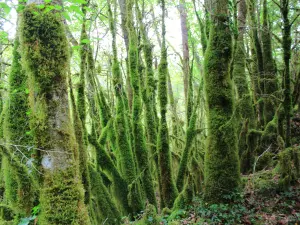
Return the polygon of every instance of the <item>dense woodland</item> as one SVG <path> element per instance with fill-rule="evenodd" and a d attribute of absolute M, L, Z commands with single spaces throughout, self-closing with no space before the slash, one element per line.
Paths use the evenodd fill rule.
<path fill-rule="evenodd" d="M 70 225 L 169 224 L 296 224 L 300 221 L 300 21 L 300 5 L 298 0 L 117 0 L 0 0 L 0 208 L 0 224 Z"/>

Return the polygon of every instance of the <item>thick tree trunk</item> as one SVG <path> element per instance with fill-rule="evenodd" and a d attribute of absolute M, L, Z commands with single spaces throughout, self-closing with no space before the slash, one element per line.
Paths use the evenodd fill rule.
<path fill-rule="evenodd" d="M 40 200 L 42 211 L 39 222 L 43 224 L 90 224 L 86 207 L 84 203 L 84 195 L 78 165 L 74 157 L 77 150 L 70 114 L 67 85 L 67 75 L 69 64 L 69 50 L 65 32 L 60 13 L 56 11 L 46 12 L 38 9 L 33 5 L 28 5 L 22 13 L 20 32 L 22 52 L 22 61 L 27 73 L 29 77 L 30 88 L 30 104 L 34 118 L 33 123 L 34 133 L 39 149 L 42 149 L 43 185 L 40 196 Z"/>
<path fill-rule="evenodd" d="M 235 120 L 232 118 L 234 105 L 232 83 L 229 72 L 229 66 L 231 55 L 231 32 L 229 27 L 228 4 L 227 0 L 212 1 L 213 8 L 208 46 L 206 50 L 204 62 L 205 73 L 204 80 L 207 103 L 208 117 L 208 137 L 205 156 L 205 199 L 210 202 L 226 201 L 224 195 L 231 193 L 239 187 L 240 178 L 239 163 L 237 148 L 237 139 L 235 129 Z"/>

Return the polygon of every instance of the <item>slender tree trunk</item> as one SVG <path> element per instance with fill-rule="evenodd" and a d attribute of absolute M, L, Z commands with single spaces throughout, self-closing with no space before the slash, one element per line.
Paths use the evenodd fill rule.
<path fill-rule="evenodd" d="M 290 147 L 291 143 L 291 112 L 292 108 L 291 89 L 290 69 L 291 47 L 291 25 L 289 19 L 289 0 L 282 0 L 280 1 L 281 5 L 281 13 L 283 21 L 282 37 L 283 59 L 285 68 L 284 69 L 284 101 L 283 105 L 284 105 L 286 124 L 286 128 L 285 143 L 286 147 Z"/>
<path fill-rule="evenodd" d="M 278 89 L 278 82 L 276 78 L 276 68 L 272 52 L 273 51 L 272 46 L 271 30 L 270 29 L 268 19 L 268 11 L 267 0 L 263 0 L 263 17 L 262 42 L 263 55 L 264 65 L 264 94 L 266 95 L 264 98 L 264 120 L 266 124 L 272 120 L 275 114 L 275 109 L 277 108 L 278 104 L 276 100 L 277 93 Z"/>
<path fill-rule="evenodd" d="M 161 199 L 164 206 L 171 208 L 173 205 L 174 201 L 178 194 L 178 192 L 174 182 L 171 167 L 171 158 L 170 153 L 169 142 L 168 127 L 166 117 L 168 99 L 167 96 L 167 78 L 168 72 L 167 53 L 165 37 L 166 30 L 165 25 L 165 1 L 161 0 L 162 10 L 162 38 L 161 59 L 159 67 L 159 81 L 158 90 L 160 110 L 160 114 L 159 129 L 157 147 L 158 152 L 159 156 L 159 167 L 161 176 L 162 194 L 163 199 Z"/>

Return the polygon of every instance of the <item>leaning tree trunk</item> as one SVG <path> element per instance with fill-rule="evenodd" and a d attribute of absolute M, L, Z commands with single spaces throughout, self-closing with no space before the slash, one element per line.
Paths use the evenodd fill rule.
<path fill-rule="evenodd" d="M 218 0 L 213 2 L 214 9 L 211 18 L 210 32 L 208 45 L 206 50 L 204 62 L 205 75 L 204 76 L 208 115 L 208 137 L 205 158 L 205 199 L 210 202 L 215 202 L 224 201 L 224 195 L 231 193 L 239 187 L 240 176 L 238 155 L 237 150 L 237 140 L 233 115 L 233 110 L 234 106 L 233 97 L 232 82 L 230 79 L 229 66 L 231 55 L 231 32 L 229 26 L 230 22 L 228 12 L 228 0 Z"/>
<path fill-rule="evenodd" d="M 20 34 L 22 54 L 22 63 L 29 77 L 30 91 L 30 105 L 33 112 L 33 130 L 37 145 L 42 152 L 43 183 L 40 194 L 41 214 L 38 223 L 45 224 L 90 224 L 88 215 L 84 200 L 83 186 L 81 182 L 81 176 L 79 172 L 78 163 L 73 157 L 77 150 L 71 119 L 68 96 L 67 75 L 69 64 L 69 50 L 63 23 L 60 12 L 56 11 L 47 12 L 43 9 L 38 9 L 35 4 L 30 4 L 23 10 L 21 19 L 20 30 Z"/>

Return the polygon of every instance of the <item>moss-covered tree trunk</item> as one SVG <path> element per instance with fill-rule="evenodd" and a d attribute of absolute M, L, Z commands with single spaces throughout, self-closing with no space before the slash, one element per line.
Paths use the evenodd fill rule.
<path fill-rule="evenodd" d="M 267 0 L 263 0 L 263 28 L 261 36 L 262 44 L 264 68 L 264 93 L 266 96 L 264 99 L 264 120 L 266 124 L 272 120 L 275 114 L 275 108 L 277 108 L 278 104 L 276 96 L 278 96 L 278 83 L 276 77 L 276 69 L 275 62 L 273 58 L 272 40 L 271 31 L 269 24 L 268 17 L 268 11 Z"/>
<path fill-rule="evenodd" d="M 281 7 L 281 9 L 280 7 L 283 22 L 282 37 L 283 58 L 284 64 L 284 101 L 283 105 L 284 105 L 286 124 L 286 128 L 285 141 L 286 147 L 290 147 L 291 143 L 291 112 L 292 108 L 291 89 L 290 69 L 291 47 L 292 40 L 291 37 L 291 25 L 289 19 L 289 0 L 282 0 L 280 1 Z"/>
<path fill-rule="evenodd" d="M 128 197 L 129 208 L 130 213 L 137 213 L 141 211 L 143 207 L 139 184 L 138 180 L 136 179 L 137 173 L 135 159 L 131 147 L 131 136 L 125 116 L 126 108 L 125 104 L 127 104 L 124 97 L 122 87 L 123 89 L 121 73 L 119 62 L 118 59 L 116 43 L 116 30 L 112 15 L 111 9 L 109 9 L 110 27 L 111 32 L 113 37 L 112 41 L 113 57 L 112 69 L 115 92 L 117 99 L 116 108 L 116 117 L 114 122 L 114 126 L 117 142 L 117 146 L 120 157 L 122 172 L 124 180 L 126 181 L 128 186 L 124 187 L 129 192 Z"/>
<path fill-rule="evenodd" d="M 234 104 L 233 99 L 232 81 L 230 80 L 229 67 L 231 56 L 231 45 L 232 40 L 229 26 L 228 5 L 228 0 L 213 1 L 214 9 L 211 18 L 210 31 L 209 40 L 205 55 L 204 64 L 205 73 L 204 80 L 207 103 L 208 117 L 208 133 L 205 157 L 205 199 L 210 202 L 216 202 L 224 200 L 224 195 L 228 194 L 236 190 L 239 186 L 240 177 L 238 153 L 237 150 L 237 140 L 233 115 Z"/>
<path fill-rule="evenodd" d="M 138 46 L 138 40 L 136 32 L 133 23 L 133 14 L 134 0 L 127 0 L 127 27 L 129 35 L 129 41 L 128 60 L 129 72 L 133 94 L 132 120 L 133 138 L 134 149 L 137 161 L 138 168 L 140 173 L 142 173 L 142 178 L 143 188 L 145 192 L 147 198 L 150 203 L 156 206 L 156 199 L 153 185 L 153 181 L 150 169 L 150 164 L 148 158 L 148 150 L 146 146 L 145 136 L 141 121 L 142 105 L 141 86 L 140 88 L 141 80 L 141 75 L 138 70 L 139 63 Z"/>
<path fill-rule="evenodd" d="M 9 92 L 8 96 L 9 100 L 6 105 L 5 109 L 4 130 L 4 134 L 6 141 L 9 145 L 8 148 L 11 153 L 15 152 L 17 148 L 28 158 L 25 160 L 32 160 L 32 162 L 26 162 L 35 166 L 36 158 L 31 157 L 36 153 L 32 147 L 34 145 L 29 122 L 31 112 L 29 107 L 27 83 L 27 76 L 22 68 L 21 61 L 19 36 L 17 32 L 13 50 L 13 59 L 11 71 L 8 78 L 9 86 Z M 14 181 L 17 185 L 17 187 L 7 187 L 7 192 L 12 192 L 8 189 L 16 190 L 15 196 L 10 200 L 18 210 L 21 216 L 30 215 L 32 207 L 33 207 L 34 195 L 33 185 L 27 174 L 18 173 L 18 168 L 15 168 L 8 163 L 7 168 L 10 172 L 6 174 L 11 177 L 4 177 L 4 180 L 8 179 Z M 20 160 L 25 156 L 21 155 L 16 160 Z M 36 171 L 32 168 L 34 174 L 36 175 Z M 19 147 L 15 147 L 12 145 L 18 145 Z M 22 172 L 28 172 L 26 169 Z"/>
<path fill-rule="evenodd" d="M 165 1 L 161 0 L 162 10 L 162 36 L 161 59 L 159 66 L 159 72 L 158 99 L 160 107 L 160 111 L 159 128 L 157 146 L 160 173 L 161 181 L 161 192 L 162 200 L 161 198 L 162 205 L 171 208 L 178 194 L 178 191 L 176 187 L 174 182 L 173 177 L 171 166 L 171 160 L 169 142 L 169 138 L 167 121 L 166 116 L 168 100 L 167 91 L 167 80 L 168 70 L 167 53 L 165 35 L 166 31 L 165 24 Z"/>
<path fill-rule="evenodd" d="M 33 112 L 34 134 L 37 145 L 42 152 L 43 183 L 40 194 L 40 200 L 42 212 L 39 219 L 40 224 L 90 224 L 86 207 L 84 203 L 84 194 L 78 162 L 74 157 L 77 150 L 70 114 L 67 85 L 67 75 L 69 64 L 69 50 L 63 23 L 60 12 L 56 11 L 47 12 L 46 10 L 37 8 L 35 4 L 30 4 L 23 10 L 20 25 L 20 32 L 22 59 L 23 65 L 29 77 L 30 95 L 30 105 Z"/>
<path fill-rule="evenodd" d="M 251 51 L 251 67 L 250 74 L 252 85 L 254 91 L 253 96 L 254 103 L 256 106 L 257 121 L 259 126 L 263 127 L 265 123 L 264 122 L 264 114 L 263 116 L 264 110 L 263 101 L 261 98 L 264 90 L 263 85 L 263 81 L 262 77 L 263 73 L 263 55 L 261 46 L 260 41 L 258 35 L 258 24 L 256 16 L 257 15 L 256 8 L 256 0 L 246 0 L 247 7 L 248 11 L 248 16 L 250 28 L 250 33 L 251 41 L 250 45 Z"/>
<path fill-rule="evenodd" d="M 236 46 L 233 63 L 233 73 L 232 71 L 233 78 L 237 91 L 238 96 L 237 97 L 238 101 L 237 108 L 238 117 L 243 123 L 238 124 L 238 130 L 239 138 L 238 143 L 239 151 L 241 158 L 241 169 L 244 173 L 251 168 L 251 154 L 253 154 L 255 149 L 252 149 L 253 145 L 247 145 L 247 137 L 248 129 L 255 128 L 256 124 L 254 109 L 252 105 L 252 101 L 251 94 L 248 83 L 246 72 L 246 53 L 244 41 L 246 20 L 247 11 L 246 0 L 241 0 L 238 4 L 238 14 L 237 18 L 238 34 L 236 41 Z"/>

